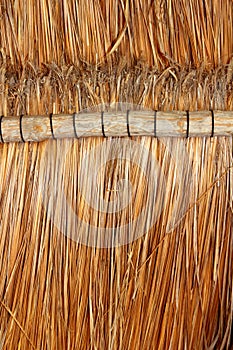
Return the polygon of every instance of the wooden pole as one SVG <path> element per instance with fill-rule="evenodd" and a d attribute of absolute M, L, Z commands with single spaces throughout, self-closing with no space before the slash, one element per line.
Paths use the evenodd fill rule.
<path fill-rule="evenodd" d="M 1 142 L 13 142 L 42 141 L 51 138 L 59 139 L 64 138 L 103 136 L 109 137 L 120 136 L 145 136 L 168 137 L 188 137 L 221 136 L 229 136 L 233 135 L 233 111 L 197 111 L 193 112 L 175 111 L 161 112 L 163 111 L 139 111 L 132 110 L 125 112 L 104 112 L 92 113 L 56 114 L 45 116 L 2 117 L 0 121 L 0 132 Z"/>

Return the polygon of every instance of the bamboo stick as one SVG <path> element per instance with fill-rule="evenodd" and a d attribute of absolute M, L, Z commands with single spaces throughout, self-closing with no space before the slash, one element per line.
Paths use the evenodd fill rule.
<path fill-rule="evenodd" d="M 52 138 L 65 138 L 97 136 L 113 137 L 116 136 L 145 136 L 168 137 L 184 137 L 225 136 L 229 136 L 233 134 L 233 111 L 197 111 L 193 112 L 175 111 L 161 112 L 163 111 L 137 111 L 134 110 L 125 112 L 109 112 L 62 114 L 54 114 L 47 116 L 41 116 L 1 117 L 1 142 L 20 142 L 33 141 L 37 142 Z"/>

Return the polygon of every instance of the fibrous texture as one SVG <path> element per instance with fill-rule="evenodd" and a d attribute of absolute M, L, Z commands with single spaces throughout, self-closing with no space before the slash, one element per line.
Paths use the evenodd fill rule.
<path fill-rule="evenodd" d="M 0 349 L 230 349 L 232 345 L 233 275 L 233 138 L 215 138 L 161 139 L 142 137 L 133 138 L 91 138 L 76 140 L 61 140 L 30 144 L 3 144 L 0 148 Z M 233 106 L 232 84 L 233 72 L 233 3 L 229 0 L 102 1 L 66 0 L 56 1 L 0 0 L 0 115 L 71 113 L 85 109 L 94 109 L 100 104 L 128 103 L 158 110 L 205 110 L 212 109 L 231 110 Z"/>

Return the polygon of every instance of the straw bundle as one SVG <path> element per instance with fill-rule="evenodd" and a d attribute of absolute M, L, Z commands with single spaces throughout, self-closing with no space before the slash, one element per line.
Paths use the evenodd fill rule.
<path fill-rule="evenodd" d="M 112 138 L 94 137 L 75 139 L 50 140 L 39 143 L 5 143 L 0 145 L 0 344 L 1 349 L 229 349 L 233 346 L 232 327 L 233 303 L 233 141 L 231 136 L 175 138 L 136 137 Z M 214 110 L 231 111 L 233 107 L 232 83 L 233 79 L 233 2 L 229 0 L 128 1 L 74 0 L 66 1 L 0 0 L 0 115 L 7 117 L 58 114 L 72 114 L 86 109 L 90 113 L 100 105 L 108 110 L 120 105 L 124 113 L 132 104 L 144 109 L 164 111 L 199 111 Z"/>

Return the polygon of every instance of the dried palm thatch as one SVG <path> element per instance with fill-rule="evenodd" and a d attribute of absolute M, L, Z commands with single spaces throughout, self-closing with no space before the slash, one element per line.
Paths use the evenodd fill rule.
<path fill-rule="evenodd" d="M 233 284 L 233 142 L 231 137 L 213 137 L 178 139 L 160 139 L 145 137 L 104 139 L 100 137 L 75 140 L 62 140 L 20 144 L 14 143 L 0 145 L 0 349 L 224 349 L 232 347 Z M 7 116 L 58 113 L 71 113 L 102 104 L 111 105 L 118 102 L 129 103 L 159 110 L 233 110 L 232 84 L 233 80 L 233 3 L 229 0 L 128 1 L 72 0 L 66 1 L 0 0 L 0 45 L 1 49 L 0 76 L 0 114 Z"/>

